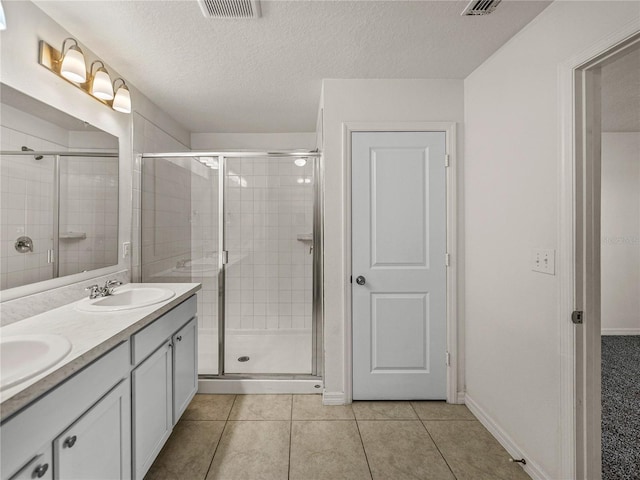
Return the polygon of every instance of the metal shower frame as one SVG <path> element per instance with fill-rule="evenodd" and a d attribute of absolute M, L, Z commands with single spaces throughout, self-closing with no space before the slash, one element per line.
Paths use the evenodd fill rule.
<path fill-rule="evenodd" d="M 322 218 L 323 190 L 321 186 L 323 181 L 322 154 L 319 150 L 296 150 L 268 151 L 231 150 L 227 151 L 206 151 L 151 153 L 137 154 L 138 165 L 142 165 L 142 159 L 192 158 L 197 161 L 201 157 L 217 158 L 218 162 L 218 374 L 200 374 L 199 379 L 258 379 L 291 377 L 295 379 L 317 379 L 323 377 L 322 345 L 323 337 L 323 311 L 322 294 L 323 272 L 323 225 Z M 312 375 L 269 374 L 265 375 L 231 374 L 225 372 L 225 341 L 226 337 L 225 312 L 225 273 L 227 258 L 224 218 L 225 204 L 224 186 L 226 177 L 226 158 L 270 158 L 273 157 L 314 158 L 313 171 L 314 200 L 313 205 L 313 248 L 312 349 Z M 142 245 L 142 229 L 140 229 L 139 245 Z M 140 277 L 143 269 L 140 268 Z"/>

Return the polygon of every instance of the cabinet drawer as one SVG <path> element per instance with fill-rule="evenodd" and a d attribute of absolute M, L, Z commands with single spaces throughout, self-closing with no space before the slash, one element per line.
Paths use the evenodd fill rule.
<path fill-rule="evenodd" d="M 131 341 L 132 355 L 131 360 L 133 365 L 137 365 L 152 353 L 179 329 L 196 315 L 197 307 L 196 295 L 194 295 L 168 312 L 146 327 L 131 337 Z"/>
<path fill-rule="evenodd" d="M 129 375 L 129 342 L 125 342 L 116 347 L 31 405 L 2 424 L 0 431 L 1 442 L 0 459 L 2 467 L 2 479 L 6 478 L 5 472 L 9 474 L 15 472 L 33 456 L 33 445 L 45 445 L 72 423 L 89 407 L 93 405 L 119 382 Z"/>
<path fill-rule="evenodd" d="M 11 480 L 31 480 L 36 479 L 49 480 L 53 479 L 51 444 L 48 443 L 39 449 L 37 454 L 18 472 L 9 479 Z"/>

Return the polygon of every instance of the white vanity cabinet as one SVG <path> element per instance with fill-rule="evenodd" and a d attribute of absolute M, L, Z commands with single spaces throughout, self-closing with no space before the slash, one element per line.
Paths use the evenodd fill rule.
<path fill-rule="evenodd" d="M 50 389 L 0 425 L 0 480 L 46 479 L 53 480 L 119 480 L 142 479 L 171 433 L 172 429 L 197 391 L 197 341 L 196 296 L 192 296 L 168 311 L 59 384 Z"/>
<path fill-rule="evenodd" d="M 49 443 L 40 448 L 35 456 L 24 466 L 16 474 L 11 477 L 11 480 L 31 480 L 36 479 L 49 480 L 53 479 L 53 468 L 51 444 Z"/>
<path fill-rule="evenodd" d="M 175 424 L 183 414 L 196 392 L 198 387 L 197 366 L 197 323 L 195 317 L 177 332 L 172 338 L 173 350 L 173 423 Z"/>
<path fill-rule="evenodd" d="M 147 472 L 171 433 L 172 429 L 197 391 L 196 310 L 196 298 L 192 297 L 178 306 L 132 337 L 132 361 L 134 365 L 132 376 L 133 469 L 135 479 L 142 479 Z"/>
<path fill-rule="evenodd" d="M 131 477 L 130 460 L 131 438 L 130 431 L 129 358 L 130 346 L 128 340 L 113 349 L 0 425 L 0 454 L 2 479 L 44 478 L 65 479 L 79 478 L 86 479 L 127 479 Z M 108 452 L 112 456 L 107 466 L 103 457 Z M 69 444 L 75 435 L 72 448 L 63 448 L 65 441 Z M 118 466 L 118 473 L 114 476 L 111 461 Z M 40 449 L 33 449 L 40 444 Z"/>
<path fill-rule="evenodd" d="M 129 433 L 130 411 L 130 390 L 128 381 L 124 380 L 112 390 L 57 438 L 53 441 L 54 461 L 54 477 L 58 479 L 97 480 L 105 480 L 129 478 L 130 460 L 130 444 L 127 438 L 122 438 Z"/>

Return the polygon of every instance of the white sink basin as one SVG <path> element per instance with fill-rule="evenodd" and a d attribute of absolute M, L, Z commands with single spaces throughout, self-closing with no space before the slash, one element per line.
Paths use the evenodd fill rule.
<path fill-rule="evenodd" d="M 66 356 L 71 349 L 71 344 L 68 339 L 60 335 L 36 334 L 28 335 L 3 336 L 0 340 L 0 390 L 16 385 L 42 372 L 55 365 Z"/>
<path fill-rule="evenodd" d="M 147 287 L 133 288 L 127 286 L 114 289 L 114 294 L 109 296 L 92 299 L 85 299 L 77 303 L 76 308 L 81 311 L 90 312 L 109 312 L 146 307 L 169 299 L 175 296 L 175 292 L 166 288 L 156 287 Z"/>

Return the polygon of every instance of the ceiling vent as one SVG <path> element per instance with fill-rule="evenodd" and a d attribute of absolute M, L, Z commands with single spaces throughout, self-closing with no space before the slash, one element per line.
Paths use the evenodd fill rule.
<path fill-rule="evenodd" d="M 261 16 L 261 13 L 259 0 L 197 0 L 205 17 L 225 19 L 236 19 L 257 18 Z"/>
<path fill-rule="evenodd" d="M 472 0 L 466 7 L 460 15 L 464 16 L 487 15 L 493 12 L 501 1 L 502 0 Z"/>

